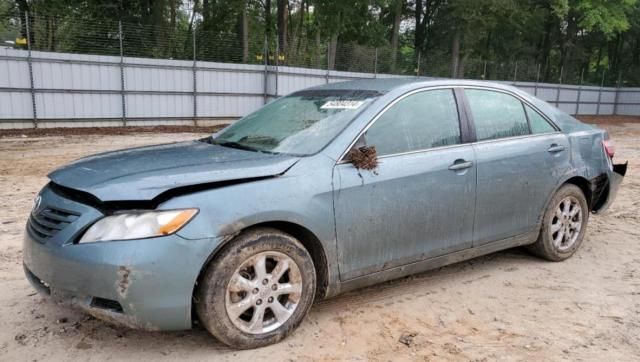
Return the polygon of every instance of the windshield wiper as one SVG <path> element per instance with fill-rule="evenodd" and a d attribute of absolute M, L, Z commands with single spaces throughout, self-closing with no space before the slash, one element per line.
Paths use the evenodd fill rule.
<path fill-rule="evenodd" d="M 255 152 L 260 152 L 261 150 L 245 145 L 244 144 L 232 141 L 224 141 L 222 142 L 214 141 L 215 144 L 225 147 L 240 149 Z"/>
<path fill-rule="evenodd" d="M 220 145 L 220 146 L 239 149 L 255 152 L 270 154 L 280 154 L 279 152 L 264 150 L 248 146 L 244 144 L 238 142 L 232 141 L 225 141 L 221 142 L 213 140 L 212 139 L 212 144 Z"/>

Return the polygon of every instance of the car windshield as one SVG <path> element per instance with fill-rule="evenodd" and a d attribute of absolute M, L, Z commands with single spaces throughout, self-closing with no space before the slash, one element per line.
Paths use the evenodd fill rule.
<path fill-rule="evenodd" d="M 292 154 L 301 156 L 314 154 L 319 151 L 341 132 L 352 119 L 372 102 L 380 94 L 374 91 L 352 90 L 308 90 L 295 93 L 272 102 L 240 120 L 223 130 L 213 138 L 213 143 L 224 146 L 262 152 Z"/>

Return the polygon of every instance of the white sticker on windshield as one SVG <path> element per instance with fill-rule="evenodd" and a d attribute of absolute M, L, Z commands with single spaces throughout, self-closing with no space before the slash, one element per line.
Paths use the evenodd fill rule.
<path fill-rule="evenodd" d="M 360 107 L 364 102 L 365 101 L 345 100 L 332 100 L 334 101 L 329 101 L 320 107 L 322 109 L 356 109 Z"/>

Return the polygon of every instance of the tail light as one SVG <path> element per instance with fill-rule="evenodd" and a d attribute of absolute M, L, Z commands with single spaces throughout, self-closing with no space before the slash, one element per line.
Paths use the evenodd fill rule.
<path fill-rule="evenodd" d="M 610 140 L 603 140 L 603 145 L 605 152 L 610 159 L 612 159 L 614 156 L 615 152 L 615 148 L 613 142 Z"/>

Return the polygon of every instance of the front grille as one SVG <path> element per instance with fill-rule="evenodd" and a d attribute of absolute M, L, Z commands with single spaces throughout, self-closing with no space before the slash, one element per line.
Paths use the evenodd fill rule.
<path fill-rule="evenodd" d="M 44 242 L 56 235 L 60 231 L 80 217 L 80 214 L 74 212 L 63 210 L 49 206 L 48 206 L 38 211 L 31 213 L 28 222 L 28 230 L 31 236 L 35 238 L 37 241 Z"/>

